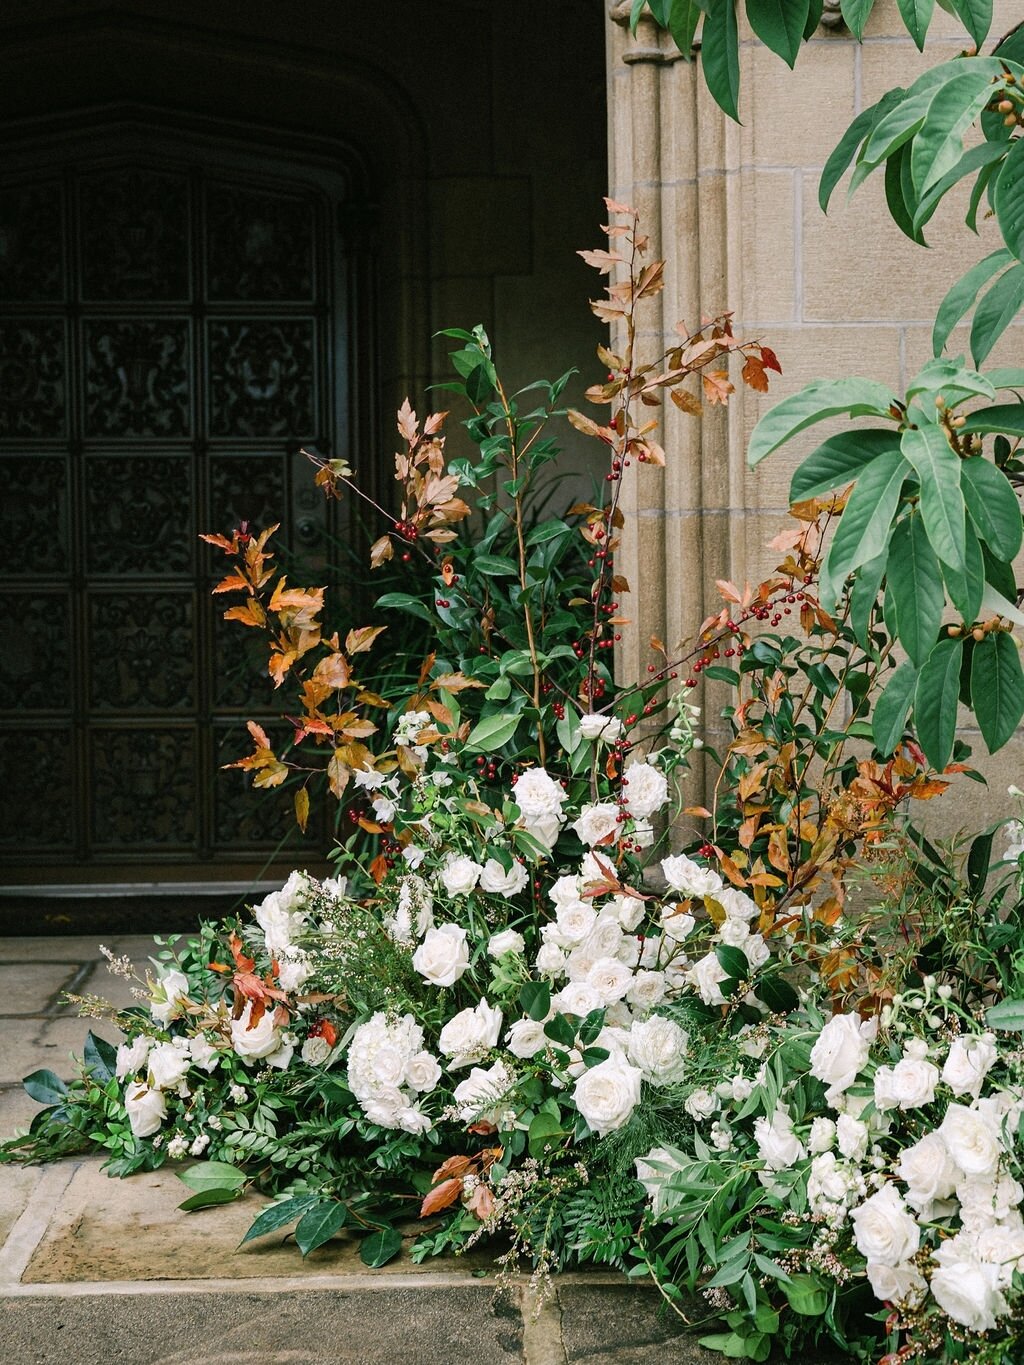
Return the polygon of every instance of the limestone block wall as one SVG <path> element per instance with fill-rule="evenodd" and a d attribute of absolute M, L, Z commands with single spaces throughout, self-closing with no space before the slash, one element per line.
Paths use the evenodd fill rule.
<path fill-rule="evenodd" d="M 901 389 L 931 353 L 930 327 L 942 295 L 967 267 L 1001 242 L 994 223 L 981 223 L 976 237 L 963 224 L 964 197 L 943 205 L 926 231 L 929 250 L 906 240 L 888 217 L 880 174 L 866 182 L 850 200 L 841 184 L 826 218 L 817 204 L 819 172 L 851 119 L 894 85 L 907 85 L 928 67 L 961 51 L 968 40 L 956 21 L 938 6 L 924 55 L 918 52 L 901 24 L 895 0 L 879 0 L 861 45 L 846 30 L 821 29 L 803 49 L 793 72 L 750 34 L 742 33 L 741 127 L 721 115 L 692 67 L 650 21 L 642 21 L 635 39 L 627 30 L 628 4 L 608 7 L 610 181 L 614 197 L 636 204 L 652 237 L 652 251 L 666 257 L 667 288 L 643 321 L 652 346 L 666 343 L 674 323 L 732 308 L 738 334 L 760 337 L 778 353 L 784 371 L 764 397 L 745 389 L 698 421 L 670 408 L 663 417 L 667 470 L 635 469 L 623 497 L 629 528 L 622 565 L 634 584 L 634 624 L 620 665 L 632 675 L 645 669 L 652 632 L 673 643 L 693 634 L 704 615 L 720 606 L 714 579 L 758 582 L 776 562 L 766 543 L 785 524 L 791 470 L 831 429 L 824 424 L 803 434 L 753 472 L 746 465 L 746 445 L 753 426 L 768 406 L 814 379 L 862 374 Z M 979 820 L 979 802 L 1002 814 L 1006 784 L 1024 773 L 1024 743 L 1014 741 L 994 759 L 985 759 L 991 790 L 970 786 L 971 822 Z M 1024 326 L 1009 330 L 987 363 L 1020 363 Z M 1020 19 L 1018 6 L 997 0 L 991 43 Z M 953 827 L 965 817 L 953 801 L 942 816 Z M 949 347 L 967 350 L 966 329 L 959 329 Z M 981 738 L 965 727 L 965 737 L 982 753 Z M 716 697 L 707 696 L 707 715 L 716 715 Z"/>

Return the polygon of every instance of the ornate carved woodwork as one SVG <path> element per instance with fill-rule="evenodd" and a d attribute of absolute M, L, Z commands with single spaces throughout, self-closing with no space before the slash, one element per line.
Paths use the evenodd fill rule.
<path fill-rule="evenodd" d="M 257 867 L 288 843 L 284 857 L 313 856 L 322 846 L 322 829 L 298 840 L 289 793 L 253 794 L 248 776 L 217 768 L 248 751 L 245 717 L 274 715 L 275 700 L 258 640 L 222 617 L 223 605 L 208 596 L 224 562 L 196 539 L 202 530 L 285 521 L 278 539 L 305 547 L 323 540 L 322 510 L 291 533 L 288 508 L 298 503 L 294 465 L 298 443 L 328 439 L 334 426 L 333 279 L 324 195 L 313 181 L 267 179 L 223 165 L 174 164 L 174 159 L 117 161 L 0 184 L 0 486 L 5 517 L 0 543 L 0 588 L 11 604 L 0 662 L 0 843 L 4 860 L 118 866 L 248 860 Z"/>

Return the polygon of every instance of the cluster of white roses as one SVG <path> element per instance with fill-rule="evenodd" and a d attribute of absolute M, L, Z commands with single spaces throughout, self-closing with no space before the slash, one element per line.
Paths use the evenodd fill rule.
<path fill-rule="evenodd" d="M 278 963 L 278 981 L 283 990 L 291 992 L 300 990 L 308 978 L 311 970 L 308 951 L 297 942 L 309 926 L 310 916 L 309 901 L 314 892 L 336 901 L 345 896 L 346 878 L 328 879 L 317 883 L 306 872 L 293 871 L 280 890 L 270 893 L 254 909 L 256 923 L 263 932 L 266 954 Z M 321 929 L 334 926 L 320 924 Z"/>
<path fill-rule="evenodd" d="M 403 1130 L 414 1134 L 426 1132 L 432 1127 L 432 1121 L 419 1104 L 436 1088 L 441 1078 L 441 1068 L 437 1058 L 425 1050 L 423 1029 L 410 1013 L 394 1019 L 379 1012 L 355 1029 L 348 1050 L 348 1085 L 367 1117 L 380 1127 Z"/>
<path fill-rule="evenodd" d="M 786 1097 L 801 1077 L 789 1076 L 772 1113 L 758 1116 L 749 1131 L 730 1105 L 742 1105 L 767 1075 L 764 1064 L 752 1079 L 740 1073 L 714 1087 L 692 1091 L 684 1106 L 697 1123 L 711 1120 L 711 1146 L 744 1160 L 757 1156 L 761 1184 L 784 1201 L 795 1195 L 797 1213 L 805 1190 L 809 1212 L 835 1234 L 847 1230 L 877 1299 L 905 1310 L 922 1309 L 930 1298 L 951 1320 L 974 1332 L 992 1330 L 1009 1311 L 1013 1272 L 1024 1271 L 1024 1190 L 1012 1172 L 1013 1139 L 1024 1110 L 1024 1092 L 1012 1087 L 986 1089 L 986 1079 L 1000 1057 L 993 1033 L 963 1034 L 937 1044 L 913 1035 L 902 1045 L 900 1057 L 880 1063 L 871 1053 L 878 1039 L 878 1021 L 839 1013 L 822 1026 L 810 1054 L 808 1071 L 823 1084 L 829 1113 L 801 1118 Z M 659 1147 L 636 1165 L 657 1214 L 671 1203 L 671 1178 L 690 1161 L 683 1152 Z M 762 1037 L 756 1046 L 739 1048 L 756 1057 L 767 1041 Z M 924 1111 L 936 1104 L 942 1118 Z"/>

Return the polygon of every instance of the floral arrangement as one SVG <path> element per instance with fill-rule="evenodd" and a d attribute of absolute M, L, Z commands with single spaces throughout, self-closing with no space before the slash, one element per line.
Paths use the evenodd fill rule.
<path fill-rule="evenodd" d="M 1024 1341 L 1024 1195 L 1016 1152 L 1024 1099 L 1020 846 L 992 884 L 993 828 L 962 849 L 938 850 L 908 816 L 971 769 L 950 724 L 921 746 L 907 726 L 911 697 L 893 664 L 885 576 L 831 583 L 827 610 L 817 590 L 831 527 L 845 507 L 825 446 L 796 472 L 792 527 L 777 537 L 778 570 L 757 587 L 719 583 L 724 605 L 674 650 L 655 640 L 644 680 L 617 686 L 609 665 L 630 586 L 616 567 L 624 470 L 666 460 L 646 411 L 668 398 L 687 413 L 729 399 L 728 357 L 741 356 L 743 381 L 762 392 L 779 361 L 764 343 L 735 339 L 727 314 L 704 323 L 649 363 L 637 354 L 638 315 L 663 283 L 632 210 L 610 201 L 609 249 L 581 254 L 612 281 L 593 310 L 617 328 L 618 349 L 599 348 L 609 379 L 587 391 L 610 419 L 565 414 L 604 454 L 598 490 L 559 519 L 536 513 L 536 475 L 558 452 L 546 434 L 566 379 L 507 394 L 483 331 L 449 333 L 477 459 L 448 459 L 442 414 L 398 413 L 397 509 L 371 547 L 371 567 L 407 577 L 376 608 L 430 623 L 427 658 L 364 673 L 384 625 L 331 630 L 325 589 L 290 586 L 273 561 L 272 528 L 203 537 L 232 561 L 215 592 L 240 599 L 224 615 L 265 638 L 269 674 L 285 696 L 283 742 L 251 722 L 252 751 L 235 763 L 271 796 L 283 788 L 303 830 L 319 800 L 334 811 L 336 876 L 321 881 L 299 871 L 246 915 L 156 947 L 148 971 L 111 959 L 111 971 L 134 980 L 136 1004 L 120 1011 L 93 997 L 78 1000 L 85 1014 L 113 1019 L 126 1037 L 117 1049 L 89 1034 L 75 1081 L 36 1071 L 24 1084 L 46 1107 L 0 1159 L 42 1159 L 99 1147 L 115 1176 L 185 1160 L 186 1212 L 217 1206 L 252 1188 L 271 1197 L 244 1239 L 291 1235 L 304 1257 L 344 1230 L 373 1267 L 409 1248 L 416 1260 L 493 1238 L 505 1267 L 528 1263 L 538 1275 L 592 1261 L 653 1278 L 668 1302 L 728 1358 L 760 1360 L 830 1342 L 856 1360 L 1014 1362 Z M 704 679 L 729 688 L 727 751 L 710 756 L 709 806 L 687 804 Z M 313 455 L 317 482 L 328 496 L 364 496 L 347 462 Z M 475 537 L 464 490 L 487 518 Z"/>

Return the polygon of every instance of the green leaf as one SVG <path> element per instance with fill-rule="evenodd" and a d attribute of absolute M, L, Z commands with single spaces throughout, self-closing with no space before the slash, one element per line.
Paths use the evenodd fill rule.
<path fill-rule="evenodd" d="M 191 1196 L 177 1206 L 179 1210 L 190 1212 L 235 1201 L 239 1196 L 240 1192 L 239 1188 L 214 1187 L 199 1192 Z"/>
<path fill-rule="evenodd" d="M 402 1247 L 402 1234 L 394 1227 L 384 1227 L 364 1237 L 360 1245 L 360 1260 L 370 1268 L 380 1268 L 398 1255 Z"/>
<path fill-rule="evenodd" d="M 749 961 L 741 949 L 727 944 L 718 944 L 715 949 L 716 958 L 723 969 L 728 973 L 729 977 L 738 982 L 749 978 L 752 974 Z"/>
<path fill-rule="evenodd" d="M 1014 320 L 1024 304 L 1024 265 L 1015 264 L 994 282 L 976 308 L 970 336 L 970 349 L 976 365 L 981 365 L 1001 335 Z"/>
<path fill-rule="evenodd" d="M 976 837 L 972 842 L 967 861 L 967 882 L 969 891 L 972 896 L 977 897 L 981 895 L 988 877 L 991 861 L 991 853 L 995 830 L 990 829 Z"/>
<path fill-rule="evenodd" d="M 1024 1031 L 1024 1000 L 1016 999 L 1005 999 L 988 1009 L 986 1016 L 986 1022 L 989 1027 L 999 1030 L 1017 1032 Z"/>
<path fill-rule="evenodd" d="M 820 177 L 818 195 L 820 209 L 826 213 L 832 193 L 849 166 L 857 149 L 870 133 L 877 122 L 899 103 L 905 93 L 905 89 L 899 88 L 890 91 L 877 103 L 859 114 L 849 126 L 827 160 Z M 873 0 L 866 5 L 869 10 Z M 847 18 L 848 26 L 853 27 Z"/>
<path fill-rule="evenodd" d="M 876 125 L 866 140 L 861 154 L 857 180 L 852 188 L 870 172 L 917 134 L 921 127 L 934 91 L 933 85 L 921 90 L 916 82 L 905 94 L 898 104 L 894 105 Z M 934 86 L 941 82 L 936 80 Z"/>
<path fill-rule="evenodd" d="M 951 447 L 943 429 L 934 423 L 919 428 L 904 430 L 901 440 L 901 451 L 917 474 L 921 485 L 921 511 L 930 542 L 936 555 L 961 573 L 965 566 L 965 508 L 960 484 L 961 458 Z"/>
<path fill-rule="evenodd" d="M 933 353 L 938 357 L 944 348 L 951 332 L 973 305 L 979 292 L 989 280 L 1013 259 L 1007 250 L 1000 248 L 969 269 L 946 294 L 939 308 L 932 334 Z"/>
<path fill-rule="evenodd" d="M 518 1001 L 524 1012 L 530 1019 L 539 1022 L 545 1019 L 550 1009 L 551 994 L 549 984 L 545 982 L 528 981 L 524 984 L 519 994 Z"/>
<path fill-rule="evenodd" d="M 981 545 L 972 526 L 968 526 L 965 543 L 965 571 L 960 573 L 947 564 L 941 564 L 942 575 L 950 598 L 963 620 L 969 623 L 977 619 L 985 587 L 985 568 Z"/>
<path fill-rule="evenodd" d="M 739 42 L 735 0 L 705 0 L 706 15 L 702 29 L 701 60 L 707 87 L 718 105 L 729 117 L 738 122 L 739 67 Z"/>
<path fill-rule="evenodd" d="M 229 1163 L 217 1161 L 200 1162 L 179 1174 L 179 1178 L 190 1188 L 197 1192 L 203 1192 L 214 1188 L 239 1189 L 246 1183 L 247 1177 L 244 1171 Z"/>
<path fill-rule="evenodd" d="M 904 481 L 912 470 L 898 449 L 881 453 L 862 473 L 842 514 L 822 566 L 820 580 L 820 599 L 826 612 L 834 605 L 844 580 L 851 571 L 875 559 L 887 549 L 891 524 L 897 510 Z"/>
<path fill-rule="evenodd" d="M 630 12 L 629 27 L 634 36 L 635 36 L 640 18 L 647 4 L 647 0 L 632 0 Z"/>
<path fill-rule="evenodd" d="M 788 981 L 778 976 L 763 976 L 758 978 L 755 988 L 755 994 L 773 1014 L 787 1014 L 799 1005 L 799 997 Z"/>
<path fill-rule="evenodd" d="M 875 749 L 885 758 L 891 757 L 899 744 L 905 731 L 907 718 L 913 699 L 918 677 L 918 670 L 911 662 L 905 661 L 895 671 L 875 704 L 872 716 L 872 736 Z"/>
<path fill-rule="evenodd" d="M 941 200 L 950 189 L 963 178 L 979 170 L 991 171 L 995 163 L 1005 156 L 1005 147 L 991 143 L 984 143 L 969 148 L 955 163 L 922 194 L 913 216 L 913 225 L 917 229 L 930 219 Z"/>
<path fill-rule="evenodd" d="M 576 1031 L 572 1024 L 562 1014 L 556 1014 L 545 1026 L 544 1031 L 545 1035 L 563 1046 L 570 1048 L 574 1046 L 576 1039 Z"/>
<path fill-rule="evenodd" d="M 517 564 L 510 558 L 503 556 L 480 553 L 473 555 L 472 564 L 477 571 L 487 576 L 495 577 L 506 576 L 517 576 L 519 571 Z"/>
<path fill-rule="evenodd" d="M 295 1241 L 303 1257 L 323 1245 L 344 1226 L 348 1218 L 347 1205 L 334 1199 L 317 1203 L 302 1216 L 295 1230 Z"/>
<path fill-rule="evenodd" d="M 968 129 L 992 98 L 991 72 L 986 65 L 979 68 L 965 61 L 963 71 L 938 87 L 934 92 L 921 128 L 912 143 L 911 166 L 913 183 L 918 195 L 922 195 L 956 165 L 963 151 L 963 138 Z"/>
<path fill-rule="evenodd" d="M 858 40 L 862 39 L 864 28 L 874 6 L 875 0 L 841 0 L 840 7 L 843 18 L 847 26 Z"/>
<path fill-rule="evenodd" d="M 1020 505 L 1013 487 L 1002 471 L 984 457 L 975 457 L 962 461 L 961 486 L 968 513 L 979 534 L 996 556 L 1005 561 L 1012 561 L 1022 546 L 1022 521 Z M 1020 417 L 1024 418 L 1024 404 L 1018 405 L 1022 410 Z"/>
<path fill-rule="evenodd" d="M 1017 402 L 990 406 L 969 414 L 962 431 L 966 433 L 978 433 L 982 434 L 995 433 L 1016 437 L 1024 437 L 1024 403 Z"/>
<path fill-rule="evenodd" d="M 976 47 L 980 49 L 990 29 L 993 15 L 993 0 L 948 0 L 949 7 L 960 18 L 973 40 Z"/>
<path fill-rule="evenodd" d="M 945 601 L 939 564 L 931 545 L 921 516 L 912 514 L 897 523 L 891 539 L 887 569 L 888 582 L 894 598 L 899 628 L 899 640 L 913 663 L 920 667 L 935 642 Z"/>
<path fill-rule="evenodd" d="M 789 1304 L 795 1313 L 804 1316 L 819 1316 L 825 1312 L 828 1304 L 828 1295 L 817 1279 L 809 1275 L 794 1275 L 781 1286 Z"/>
<path fill-rule="evenodd" d="M 572 534 L 572 528 L 560 519 L 550 519 L 542 522 L 532 528 L 525 538 L 526 545 L 530 547 L 545 543 L 566 534 Z"/>
<path fill-rule="evenodd" d="M 378 598 L 375 603 L 375 608 L 400 610 L 434 625 L 435 618 L 421 600 L 408 594 L 400 593 L 387 593 Z"/>
<path fill-rule="evenodd" d="M 1012 737 L 1024 713 L 1024 679 L 1019 652 L 1012 636 L 1004 632 L 996 631 L 989 634 L 974 647 L 971 669 L 971 701 L 982 734 L 990 753 L 994 753 Z"/>
<path fill-rule="evenodd" d="M 83 1054 L 83 1061 L 88 1072 L 102 1085 L 115 1077 L 117 1053 L 114 1046 L 89 1031 L 86 1037 Z"/>
<path fill-rule="evenodd" d="M 702 10 L 695 0 L 671 0 L 667 26 L 674 42 L 687 61 L 692 60 L 692 49 L 697 26 Z"/>
<path fill-rule="evenodd" d="M 550 1147 L 559 1145 L 566 1135 L 559 1118 L 548 1112 L 541 1110 L 532 1120 L 529 1127 L 527 1137 L 530 1155 L 535 1159 L 541 1159 Z"/>
<path fill-rule="evenodd" d="M 48 1069 L 40 1069 L 31 1073 L 23 1079 L 22 1084 L 29 1096 L 40 1104 L 51 1105 L 59 1104 L 69 1092 L 65 1082 Z"/>
<path fill-rule="evenodd" d="M 754 34 L 793 69 L 799 51 L 810 6 L 808 0 L 747 0 L 746 7 L 747 17 Z"/>
<path fill-rule="evenodd" d="M 500 712 L 493 715 L 485 716 L 474 728 L 466 741 L 466 749 L 484 752 L 498 749 L 511 739 L 519 724 L 521 717 L 519 713 Z"/>
<path fill-rule="evenodd" d="M 919 50 L 923 51 L 925 39 L 934 9 L 934 0 L 897 0 L 900 11 L 907 29 Z"/>
<path fill-rule="evenodd" d="M 938 641 L 919 673 L 914 702 L 914 721 L 918 739 L 929 762 L 935 770 L 942 771 L 949 762 L 955 736 L 960 670 L 963 648 L 963 638 L 947 639 Z"/>
<path fill-rule="evenodd" d="M 885 573 L 888 556 L 888 546 L 884 551 L 874 559 L 863 565 L 856 571 L 850 595 L 850 619 L 856 638 L 866 651 L 871 647 L 868 637 L 872 610 L 876 603 L 882 579 Z"/>
<path fill-rule="evenodd" d="M 898 448 L 899 436 L 893 429 L 869 429 L 841 433 L 829 438 L 818 447 L 799 465 L 792 478 L 789 494 L 791 504 L 825 493 L 855 480 L 870 461 L 887 449 Z"/>
<path fill-rule="evenodd" d="M 910 144 L 905 144 L 897 149 L 885 162 L 884 185 L 887 204 L 893 220 L 903 233 L 919 245 L 927 245 L 919 228 L 915 226 L 915 214 L 917 206 L 917 198 L 910 175 Z"/>
<path fill-rule="evenodd" d="M 1010 148 L 995 183 L 993 205 L 999 227 L 1007 246 L 1019 260 L 1024 260 L 1024 139 L 1018 136 L 1010 144 Z"/>
<path fill-rule="evenodd" d="M 918 397 L 929 400 L 924 403 L 925 419 L 930 422 L 934 414 L 935 398 L 941 394 L 948 406 L 954 406 L 966 398 L 981 396 L 994 400 L 996 396 L 996 390 L 988 377 L 964 366 L 961 358 L 947 359 L 939 357 L 931 359 L 923 366 L 907 389 L 907 398 Z"/>
<path fill-rule="evenodd" d="M 814 424 L 836 415 L 888 417 L 893 400 L 890 390 L 882 384 L 863 378 L 817 380 L 775 405 L 758 422 L 752 434 L 748 451 L 748 464 L 753 467 L 796 434 Z"/>
<path fill-rule="evenodd" d="M 315 1194 L 294 1197 L 275 1204 L 261 1212 L 250 1226 L 242 1240 L 240 1246 L 294 1222 L 320 1201 L 320 1196 Z"/>

